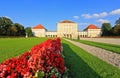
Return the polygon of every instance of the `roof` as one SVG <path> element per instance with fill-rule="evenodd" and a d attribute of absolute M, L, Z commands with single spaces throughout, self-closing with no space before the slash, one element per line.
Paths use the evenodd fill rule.
<path fill-rule="evenodd" d="M 36 25 L 38 26 L 33 27 L 33 29 L 46 29 L 40 24 Z"/>
<path fill-rule="evenodd" d="M 91 24 L 86 28 L 83 30 L 94 29 L 100 29 L 100 28 L 93 24 Z"/>
<path fill-rule="evenodd" d="M 74 23 L 76 22 L 68 21 L 70 20 L 65 20 L 58 23 Z"/>

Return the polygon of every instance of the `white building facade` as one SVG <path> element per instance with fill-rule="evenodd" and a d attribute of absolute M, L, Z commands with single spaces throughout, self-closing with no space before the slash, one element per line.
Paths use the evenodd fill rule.
<path fill-rule="evenodd" d="M 46 33 L 47 30 L 41 25 L 40 24 L 32 28 L 32 32 L 35 37 L 45 37 Z"/>
<path fill-rule="evenodd" d="M 74 38 L 77 38 L 78 32 L 78 27 L 77 23 L 70 21 L 67 20 L 57 23 L 57 36 L 60 37 Z"/>
<path fill-rule="evenodd" d="M 96 26 L 92 24 L 88 26 L 85 30 L 81 31 L 78 31 L 78 24 L 74 22 L 67 20 L 63 20 L 65 21 L 62 21 L 58 23 L 57 24 L 57 31 L 48 31 L 41 25 L 40 24 L 32 28 L 32 33 L 33 31 L 34 36 L 39 37 L 63 37 L 77 39 L 79 37 L 100 37 L 101 35 L 101 29 Z"/>

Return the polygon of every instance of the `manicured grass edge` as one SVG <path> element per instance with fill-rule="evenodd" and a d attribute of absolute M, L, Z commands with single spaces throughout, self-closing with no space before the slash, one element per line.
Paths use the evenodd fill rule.
<path fill-rule="evenodd" d="M 110 44 L 98 42 L 95 42 L 86 40 L 82 40 L 70 39 L 71 40 L 79 42 L 85 44 L 92 46 L 93 46 L 107 50 L 120 54 L 120 45 Z"/>
<path fill-rule="evenodd" d="M 65 56 L 65 59 L 66 65 L 69 70 L 70 78 L 120 78 L 119 72 L 120 74 L 120 69 L 116 68 L 118 67 L 113 66 L 98 58 L 97 57 L 90 54 L 84 50 L 72 44 L 65 40 L 62 40 L 63 46 L 63 52 Z"/>

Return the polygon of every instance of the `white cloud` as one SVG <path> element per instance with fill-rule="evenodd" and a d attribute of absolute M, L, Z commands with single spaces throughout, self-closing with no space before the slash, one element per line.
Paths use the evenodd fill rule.
<path fill-rule="evenodd" d="M 82 14 L 81 16 L 87 19 L 94 18 L 103 18 L 109 15 L 120 15 L 120 9 L 115 9 L 117 10 L 114 10 L 110 12 L 106 13 L 108 12 L 97 13 L 91 14 Z"/>
<path fill-rule="evenodd" d="M 107 12 L 103 12 L 99 14 L 101 16 L 99 17 L 104 17 L 108 15 L 108 13 Z"/>
<path fill-rule="evenodd" d="M 82 14 L 82 18 L 83 17 L 87 19 L 91 18 L 91 15 L 89 14 Z"/>
<path fill-rule="evenodd" d="M 82 14 L 82 17 L 89 19 L 90 18 L 102 18 L 108 15 L 108 13 L 107 12 L 103 12 L 99 14 L 95 13 L 90 15 L 91 14 Z"/>
<path fill-rule="evenodd" d="M 74 19 L 79 19 L 79 16 L 73 16 Z"/>
<path fill-rule="evenodd" d="M 103 19 L 99 19 L 99 20 L 96 21 L 102 24 L 103 23 L 109 23 L 111 21 Z"/>
<path fill-rule="evenodd" d="M 115 9 L 117 10 L 113 10 L 111 13 L 110 11 L 110 14 L 115 15 L 120 15 L 120 9 Z"/>
<path fill-rule="evenodd" d="M 90 17 L 95 18 L 99 18 L 100 15 L 98 14 L 94 14 Z"/>

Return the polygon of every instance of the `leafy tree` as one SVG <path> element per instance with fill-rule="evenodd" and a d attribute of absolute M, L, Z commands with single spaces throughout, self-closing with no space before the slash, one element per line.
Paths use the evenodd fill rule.
<path fill-rule="evenodd" d="M 31 28 L 32 27 L 29 27 L 25 28 L 25 30 L 27 34 L 30 38 L 31 35 L 32 37 L 33 35 Z"/>
<path fill-rule="evenodd" d="M 116 19 L 115 25 L 112 29 L 112 31 L 113 35 L 120 36 L 120 17 L 117 21 Z"/>
<path fill-rule="evenodd" d="M 11 28 L 11 34 L 12 36 L 16 36 L 17 35 L 17 31 L 18 31 L 16 26 L 14 24 Z"/>
<path fill-rule="evenodd" d="M 116 20 L 115 24 L 118 25 L 120 25 L 120 18 L 117 20 Z"/>
<path fill-rule="evenodd" d="M 13 23 L 14 22 L 10 21 L 12 20 L 6 17 L 0 17 L 0 35 L 6 35 L 10 34 L 10 28 Z"/>
<path fill-rule="evenodd" d="M 12 25 L 10 25 L 7 30 L 6 35 L 9 36 L 11 35 L 11 29 Z"/>
<path fill-rule="evenodd" d="M 113 33 L 111 31 L 112 29 L 111 24 L 109 23 L 103 23 L 102 26 L 101 30 L 102 28 L 102 36 L 109 36 Z"/>
<path fill-rule="evenodd" d="M 24 26 L 18 23 L 14 23 L 13 26 L 15 26 L 17 31 L 16 34 L 17 36 L 21 36 L 25 35 L 25 31 Z"/>
<path fill-rule="evenodd" d="M 120 36 L 120 24 L 118 24 L 114 26 L 113 29 L 113 34 L 117 36 Z"/>
<path fill-rule="evenodd" d="M 6 17 L 0 17 L 0 35 L 7 36 L 25 36 L 25 31 L 24 26 L 18 23 L 14 23 L 14 25 L 12 21 L 10 21 L 12 20 Z"/>

